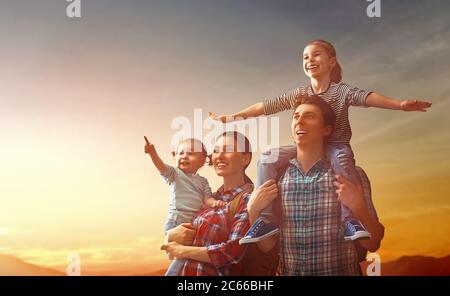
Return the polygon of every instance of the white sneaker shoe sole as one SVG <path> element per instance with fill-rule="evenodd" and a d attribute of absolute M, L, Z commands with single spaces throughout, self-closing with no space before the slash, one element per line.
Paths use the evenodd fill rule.
<path fill-rule="evenodd" d="M 362 239 L 360 240 L 369 239 L 371 238 L 371 234 L 369 232 L 365 231 L 359 231 L 354 234 L 355 235 L 349 236 L 344 236 L 344 240 L 349 241 Z"/>
<path fill-rule="evenodd" d="M 255 243 L 260 241 L 266 238 L 274 235 L 278 233 L 279 233 L 279 228 L 277 228 L 267 233 L 262 236 L 254 238 L 249 238 L 245 237 L 240 240 L 239 241 L 239 245 L 249 244 L 251 243 Z"/>

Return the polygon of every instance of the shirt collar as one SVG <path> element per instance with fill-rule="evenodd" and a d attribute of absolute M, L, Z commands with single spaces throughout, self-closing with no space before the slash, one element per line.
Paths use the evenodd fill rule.
<path fill-rule="evenodd" d="M 224 191 L 223 185 L 218 189 L 216 193 L 214 193 L 214 198 L 216 199 L 220 199 L 227 202 L 231 200 L 235 196 L 241 192 L 244 191 L 252 191 L 254 187 L 252 183 L 247 183 L 242 185 L 241 185 L 226 191 Z"/>
<path fill-rule="evenodd" d="M 297 159 L 298 158 L 294 158 L 290 160 L 289 161 L 290 164 L 298 168 L 303 175 L 311 174 L 312 173 L 323 170 L 324 168 L 328 168 L 329 166 L 329 162 L 327 158 L 325 157 L 320 157 L 322 158 L 318 159 L 307 173 L 304 171 L 300 163 Z"/>
<path fill-rule="evenodd" d="M 325 94 L 329 90 L 331 86 L 334 82 L 330 81 L 330 82 L 326 90 L 322 92 L 316 94 L 313 89 L 311 84 L 307 87 L 312 91 L 310 92 L 314 95 L 320 95 L 318 96 Z"/>

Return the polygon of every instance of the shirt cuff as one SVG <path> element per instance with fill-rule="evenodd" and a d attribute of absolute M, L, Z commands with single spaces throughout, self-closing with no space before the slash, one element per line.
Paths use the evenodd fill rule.
<path fill-rule="evenodd" d="M 243 247 L 238 244 L 238 240 L 233 240 L 235 241 L 230 242 L 207 246 L 207 253 L 211 261 L 211 264 L 215 266 L 218 269 L 224 267 L 224 266 L 238 263 L 241 258 L 241 255 L 237 258 L 231 254 L 227 253 L 226 249 L 230 248 L 234 248 L 239 249 Z M 238 254 L 244 255 L 244 248 L 241 252 L 236 253 Z M 233 246 L 230 244 L 234 244 Z"/>
<path fill-rule="evenodd" d="M 369 107 L 366 102 L 367 101 L 367 97 L 372 93 L 374 92 L 372 91 L 366 91 L 363 97 L 362 103 L 361 106 L 364 107 L 368 108 Z"/>

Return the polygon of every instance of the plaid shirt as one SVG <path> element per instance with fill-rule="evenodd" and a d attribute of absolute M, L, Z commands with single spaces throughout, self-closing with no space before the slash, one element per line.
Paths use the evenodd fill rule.
<path fill-rule="evenodd" d="M 282 221 L 280 240 L 280 271 L 282 275 L 362 275 L 358 262 L 358 257 L 353 242 L 344 240 L 344 231 L 341 219 L 341 205 L 337 198 L 333 184 L 334 174 L 328 160 L 320 159 L 306 174 L 297 160 L 292 158 L 286 171 L 279 181 L 279 186 L 281 199 Z M 364 172 L 358 167 L 364 190 L 364 197 L 368 206 L 370 215 L 377 219 L 376 213 L 370 197 L 370 184 Z"/>
<path fill-rule="evenodd" d="M 247 203 L 251 194 L 245 193 L 242 197 L 241 201 L 237 208 L 233 221 L 229 221 L 228 214 L 229 204 L 217 209 L 209 208 L 203 208 L 198 214 L 193 222 L 195 229 L 195 237 L 192 246 L 197 246 L 206 247 L 211 263 L 200 262 L 193 260 L 187 260 L 181 272 L 181 275 L 200 276 L 229 275 L 229 265 L 236 264 L 242 259 L 246 248 L 237 243 L 245 234 L 250 227 L 248 218 Z M 222 186 L 213 196 L 213 198 L 227 202 L 231 201 L 235 195 L 252 186 L 251 184 L 247 184 L 225 192 Z"/>

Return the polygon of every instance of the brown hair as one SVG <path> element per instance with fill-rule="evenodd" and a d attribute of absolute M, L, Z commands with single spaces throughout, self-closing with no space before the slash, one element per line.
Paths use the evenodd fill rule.
<path fill-rule="evenodd" d="M 332 70 L 331 73 L 330 78 L 332 82 L 339 83 L 342 79 L 342 68 L 338 62 L 337 59 L 336 51 L 334 47 L 330 42 L 321 39 L 317 39 L 308 43 L 308 45 L 317 45 L 321 47 L 325 50 L 329 57 L 333 57 L 336 58 L 336 64 Z"/>
<path fill-rule="evenodd" d="M 325 127 L 329 125 L 332 126 L 333 130 L 334 130 L 336 118 L 335 112 L 333 110 L 330 105 L 319 96 L 317 95 L 314 95 L 310 96 L 303 96 L 298 98 L 296 103 L 294 107 L 294 112 L 299 106 L 303 104 L 307 104 L 316 105 L 321 111 Z"/>
<path fill-rule="evenodd" d="M 244 178 L 246 183 L 250 183 L 253 184 L 252 180 L 246 175 L 245 171 L 250 164 L 252 159 L 252 150 L 250 142 L 246 136 L 236 131 L 226 131 L 220 135 L 216 138 L 216 142 L 221 137 L 229 136 L 233 137 L 234 141 L 234 143 L 236 143 L 237 152 L 240 152 L 244 154 L 248 154 L 250 155 L 250 159 L 249 163 L 245 166 L 243 171 L 244 173 Z M 212 157 L 210 154 L 209 158 L 210 160 L 209 165 L 212 165 Z"/>

